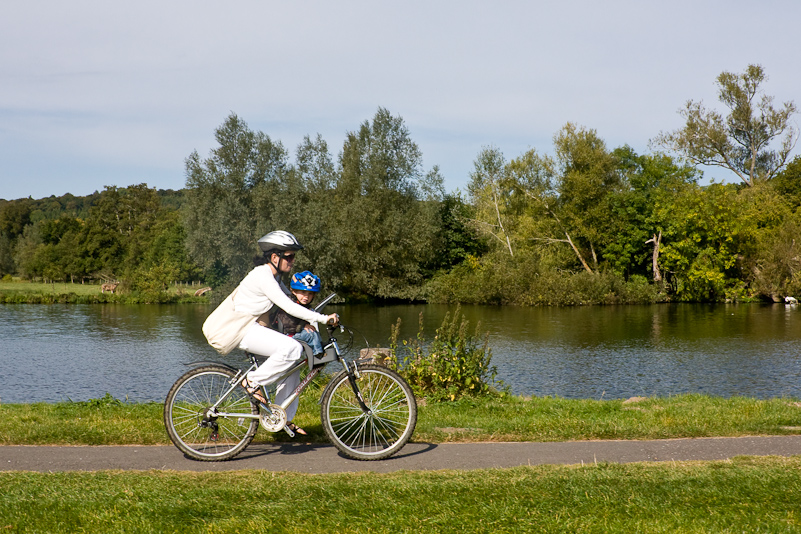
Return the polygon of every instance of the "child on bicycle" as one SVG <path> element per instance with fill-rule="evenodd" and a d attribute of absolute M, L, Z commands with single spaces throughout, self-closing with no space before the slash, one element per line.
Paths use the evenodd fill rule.
<path fill-rule="evenodd" d="M 275 329 L 297 340 L 308 344 L 315 356 L 323 352 L 321 335 L 309 322 L 291 315 L 282 309 L 278 307 L 270 318 L 270 327 Z M 290 283 L 290 290 L 293 301 L 307 308 L 321 288 L 321 279 L 309 271 L 303 271 L 292 275 Z"/>

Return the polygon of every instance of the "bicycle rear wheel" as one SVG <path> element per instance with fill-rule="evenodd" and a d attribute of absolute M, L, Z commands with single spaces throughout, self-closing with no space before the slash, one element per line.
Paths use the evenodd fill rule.
<path fill-rule="evenodd" d="M 405 445 L 413 434 L 417 417 L 417 406 L 412 390 L 401 376 L 392 370 L 378 365 L 359 366 L 360 377 L 356 383 L 369 413 L 364 412 L 344 370 L 333 378 L 323 394 L 321 405 L 321 419 L 326 435 L 345 456 L 360 460 L 379 460 L 393 455 Z"/>
<path fill-rule="evenodd" d="M 219 404 L 215 415 L 207 412 L 231 388 L 231 381 L 236 373 L 229 368 L 211 365 L 190 370 L 178 379 L 170 390 L 165 400 L 164 415 L 165 426 L 172 442 L 188 457 L 203 461 L 215 461 L 233 458 L 251 443 L 258 428 L 259 418 L 243 417 L 260 414 L 258 406 L 253 404 L 243 388 L 237 387 Z"/>

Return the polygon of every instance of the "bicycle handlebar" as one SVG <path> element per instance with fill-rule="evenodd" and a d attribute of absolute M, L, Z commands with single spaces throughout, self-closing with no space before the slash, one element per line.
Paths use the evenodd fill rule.
<path fill-rule="evenodd" d="M 337 295 L 336 293 L 331 293 L 331 294 L 318 304 L 314 309 L 317 313 L 321 313 L 321 310 L 334 299 Z"/>

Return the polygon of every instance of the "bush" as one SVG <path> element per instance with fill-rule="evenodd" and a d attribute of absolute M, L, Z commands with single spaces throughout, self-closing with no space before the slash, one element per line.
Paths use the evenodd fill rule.
<path fill-rule="evenodd" d="M 564 306 L 579 305 L 653 303 L 664 300 L 665 296 L 660 293 L 660 287 L 649 282 L 645 277 L 636 275 L 627 281 L 620 275 L 608 272 L 592 273 L 581 271 L 575 273 L 561 272 L 551 268 L 540 268 L 532 258 L 498 260 L 482 258 L 467 261 L 448 272 L 438 273 L 427 285 L 427 298 L 428 302 L 536 306 L 551 305 Z"/>
<path fill-rule="evenodd" d="M 452 317 L 449 312 L 445 317 L 432 342 L 426 343 L 423 334 L 423 315 L 420 313 L 420 324 L 417 339 L 403 340 L 399 346 L 398 337 L 401 322 L 400 317 L 392 330 L 390 365 L 404 377 L 413 389 L 417 396 L 430 398 L 435 401 L 454 400 L 463 396 L 479 396 L 490 395 L 496 392 L 494 386 L 503 387 L 502 382 L 496 382 L 497 369 L 491 365 L 492 354 L 488 344 L 488 333 L 481 340 L 479 322 L 473 335 L 468 332 L 469 322 L 462 314 L 460 319 L 460 309 L 458 306 Z"/>

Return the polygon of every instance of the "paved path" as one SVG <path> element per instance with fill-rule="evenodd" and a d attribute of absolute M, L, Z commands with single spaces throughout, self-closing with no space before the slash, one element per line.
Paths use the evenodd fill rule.
<path fill-rule="evenodd" d="M 19 470 L 47 472 L 51 471 L 140 470 L 158 469 L 197 471 L 221 471 L 247 469 L 317 473 L 368 471 L 385 473 L 400 470 L 421 470 L 502 468 L 522 465 L 609 462 L 621 463 L 651 461 L 719 460 L 741 455 L 763 456 L 768 455 L 790 456 L 801 455 L 801 436 L 771 436 L 761 437 L 678 439 L 644 441 L 592 441 L 533 443 L 511 443 L 409 444 L 395 456 L 383 461 L 363 462 L 346 459 L 331 445 L 288 443 L 252 445 L 233 460 L 224 462 L 200 462 L 187 459 L 174 446 L 0 446 L 0 471 Z"/>

